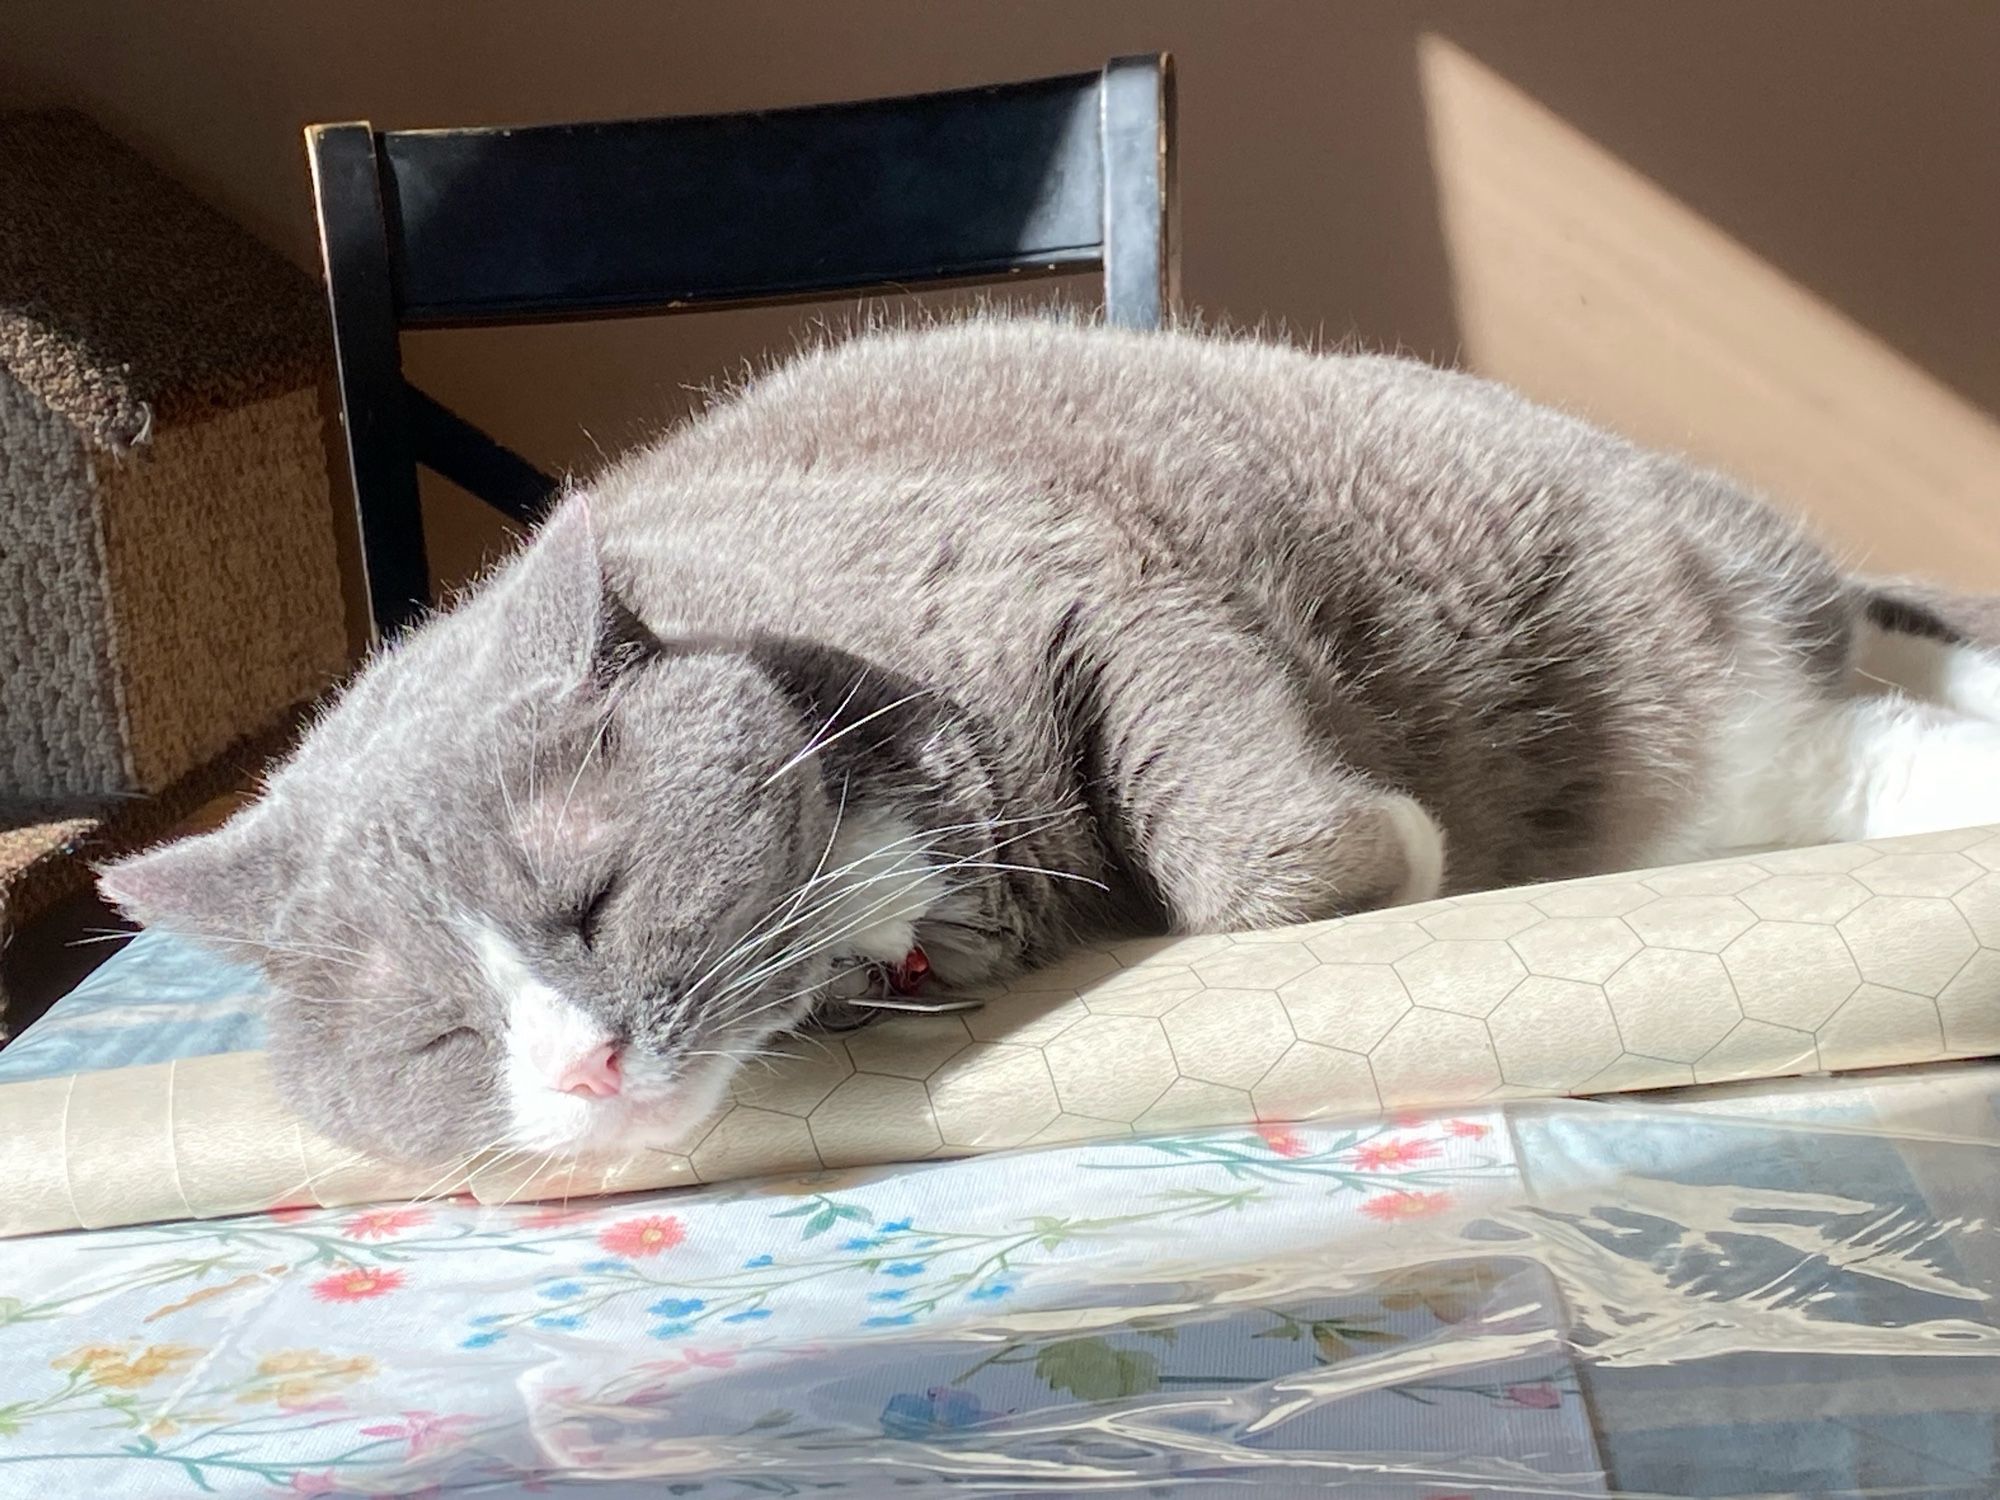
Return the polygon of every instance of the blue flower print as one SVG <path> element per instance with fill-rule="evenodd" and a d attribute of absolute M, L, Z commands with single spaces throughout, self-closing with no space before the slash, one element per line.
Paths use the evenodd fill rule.
<path fill-rule="evenodd" d="M 864 1251 L 876 1248 L 883 1242 L 877 1237 L 858 1237 L 848 1239 L 842 1243 L 841 1248 L 848 1251 Z"/>
<path fill-rule="evenodd" d="M 767 1267 L 774 1263 L 774 1258 L 769 1254 L 764 1254 L 746 1260 L 743 1264 L 746 1269 L 751 1269 Z"/>
<path fill-rule="evenodd" d="M 994 1281 L 985 1284 L 967 1293 L 968 1299 L 986 1301 L 998 1300 L 1013 1289 L 1010 1283 L 1003 1281 Z"/>
<path fill-rule="evenodd" d="M 493 1330 L 472 1335 L 460 1342 L 460 1348 L 471 1350 L 489 1347 L 505 1338 L 504 1331 Z"/>
<path fill-rule="evenodd" d="M 533 1321 L 535 1326 L 550 1329 L 573 1329 L 582 1325 L 583 1317 L 579 1314 L 570 1314 L 566 1315 L 544 1315 L 536 1317 Z"/>
<path fill-rule="evenodd" d="M 908 1289 L 896 1289 L 887 1289 L 871 1293 L 868 1300 L 878 1302 L 899 1302 L 909 1295 Z"/>
<path fill-rule="evenodd" d="M 706 1304 L 700 1299 L 664 1298 L 650 1305 L 647 1311 L 653 1315 L 669 1319 L 682 1318 L 702 1310 Z"/>
<path fill-rule="evenodd" d="M 480 1327 L 489 1327 L 506 1321 L 507 1314 L 487 1314 L 472 1317 L 470 1321 L 473 1326 Z"/>
<path fill-rule="evenodd" d="M 560 1281 L 538 1289 L 538 1296 L 550 1300 L 565 1300 L 582 1295 L 585 1290 L 581 1284 L 573 1281 Z"/>
<path fill-rule="evenodd" d="M 661 1324 L 649 1331 L 649 1336 L 656 1339 L 669 1339 L 684 1335 L 691 1330 L 692 1325 L 684 1321 Z"/>
<path fill-rule="evenodd" d="M 950 1387 L 939 1387 L 922 1394 L 904 1393 L 891 1397 L 881 1417 L 882 1432 L 887 1436 L 908 1439 L 969 1427 L 1000 1414 L 986 1410 L 973 1393 Z"/>
<path fill-rule="evenodd" d="M 631 1267 L 627 1261 L 616 1259 L 599 1259 L 583 1263 L 579 1269 L 585 1273 L 596 1274 L 608 1274 L 629 1271 Z"/>
<path fill-rule="evenodd" d="M 912 1220 L 909 1216 L 901 1219 L 888 1222 L 881 1225 L 878 1232 L 884 1235 L 907 1232 L 911 1228 Z"/>
<path fill-rule="evenodd" d="M 864 1327 L 879 1327 L 906 1326 L 914 1323 L 916 1315 L 913 1311 L 894 1315 L 875 1315 L 864 1320 Z"/>
<path fill-rule="evenodd" d="M 927 1268 L 922 1261 L 903 1261 L 890 1264 L 882 1268 L 885 1274 L 898 1277 L 909 1277 L 921 1274 Z"/>
<path fill-rule="evenodd" d="M 726 1323 L 735 1324 L 761 1320 L 766 1319 L 772 1316 L 771 1310 L 767 1308 L 757 1307 L 744 1310 L 734 1314 L 726 1316 L 722 1321 Z"/>

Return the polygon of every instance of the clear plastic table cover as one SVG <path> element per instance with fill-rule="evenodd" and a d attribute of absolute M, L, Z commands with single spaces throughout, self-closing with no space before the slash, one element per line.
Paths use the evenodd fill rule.
<path fill-rule="evenodd" d="M 1432 1118 L 1175 1135 L 581 1205 L 496 1208 L 450 1202 L 368 1210 L 324 1210 L 23 1240 L 0 1249 L 0 1495 L 1042 1495 L 1463 1497 L 1982 1496 L 2000 1495 L 1999 1065 L 1973 1064 L 1652 1098 L 1505 1105 Z"/>

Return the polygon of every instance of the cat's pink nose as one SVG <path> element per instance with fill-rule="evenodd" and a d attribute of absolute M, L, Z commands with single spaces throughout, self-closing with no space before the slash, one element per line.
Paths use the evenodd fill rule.
<path fill-rule="evenodd" d="M 563 1068 L 554 1085 L 559 1091 L 580 1097 L 608 1098 L 618 1095 L 622 1087 L 622 1069 L 618 1046 L 614 1043 L 605 1043 L 574 1059 Z"/>

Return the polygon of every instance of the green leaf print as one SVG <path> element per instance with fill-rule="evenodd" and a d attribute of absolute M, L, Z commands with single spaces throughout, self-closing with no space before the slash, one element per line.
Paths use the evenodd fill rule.
<path fill-rule="evenodd" d="M 813 1239 L 834 1226 L 839 1217 L 836 1211 L 831 1207 L 826 1207 L 810 1218 L 803 1227 L 801 1238 L 807 1240 Z"/>
<path fill-rule="evenodd" d="M 1062 1340 L 1043 1349 L 1035 1360 L 1035 1372 L 1052 1390 L 1067 1392 L 1083 1400 L 1098 1401 L 1122 1398 L 1159 1390 L 1159 1369 L 1156 1357 L 1142 1352 L 1115 1350 L 1100 1338 Z"/>

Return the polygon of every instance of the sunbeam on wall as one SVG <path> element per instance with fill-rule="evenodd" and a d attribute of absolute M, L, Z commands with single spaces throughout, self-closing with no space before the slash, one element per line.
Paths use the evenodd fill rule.
<path fill-rule="evenodd" d="M 2000 587 L 2000 424 L 1608 152 L 1452 42 L 1429 34 L 1419 42 L 1419 61 L 1443 226 L 1466 364 L 1550 401 L 1609 422 L 1639 441 L 1680 451 L 1726 469 L 1807 515 L 1858 564 L 1879 572 L 1912 572 L 1990 590 Z"/>

